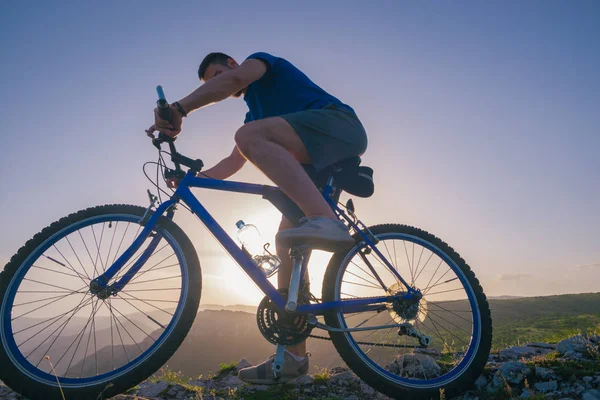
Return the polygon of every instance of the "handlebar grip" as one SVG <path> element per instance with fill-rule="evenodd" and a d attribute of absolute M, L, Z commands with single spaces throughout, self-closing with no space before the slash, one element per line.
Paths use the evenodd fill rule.
<path fill-rule="evenodd" d="M 165 97 L 164 92 L 162 86 L 158 85 L 156 89 L 159 98 L 157 102 L 158 114 L 161 119 L 171 122 L 172 115 L 171 114 L 171 110 L 169 105 Z"/>

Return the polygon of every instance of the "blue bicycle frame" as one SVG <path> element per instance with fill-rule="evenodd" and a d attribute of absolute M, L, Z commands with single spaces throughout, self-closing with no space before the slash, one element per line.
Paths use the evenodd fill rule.
<path fill-rule="evenodd" d="M 110 290 L 112 294 L 120 291 L 135 276 L 155 250 L 161 238 L 160 236 L 153 237 L 148 247 L 131 267 L 118 281 L 108 285 L 109 281 L 120 271 L 146 240 L 154 229 L 159 219 L 164 214 L 172 220 L 175 205 L 181 200 L 188 205 L 226 250 L 257 285 L 280 309 L 284 309 L 286 301 L 248 254 L 236 244 L 202 205 L 189 189 L 193 187 L 260 195 L 278 206 L 268 195 L 276 194 L 283 195 L 279 188 L 269 186 L 197 177 L 194 172 L 188 171 L 171 198 L 160 205 L 151 215 L 137 238 L 106 272 L 94 280 L 95 290 Z M 323 189 L 323 196 L 337 215 L 345 219 L 348 223 L 360 236 L 362 240 L 361 244 L 364 249 L 368 248 L 377 254 L 380 259 L 406 288 L 406 293 L 397 296 L 393 295 L 360 299 L 347 299 L 331 302 L 299 305 L 295 312 L 322 315 L 328 310 L 335 309 L 345 313 L 373 310 L 375 305 L 401 299 L 406 300 L 421 296 L 419 292 L 410 286 L 377 248 L 368 232 L 359 228 L 355 221 L 347 216 L 330 197 L 333 187 L 331 182 Z M 366 262 L 368 267 L 382 286 L 382 289 L 388 290 L 370 263 Z M 288 217 L 285 207 L 279 209 Z M 359 254 L 366 260 L 363 254 L 359 249 Z M 291 215 L 290 220 L 298 219 Z M 287 207 L 296 207 L 293 203 Z"/>

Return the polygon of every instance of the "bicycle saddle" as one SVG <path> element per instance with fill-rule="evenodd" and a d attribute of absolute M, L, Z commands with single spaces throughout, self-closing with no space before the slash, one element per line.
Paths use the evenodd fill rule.
<path fill-rule="evenodd" d="M 351 194 L 360 197 L 370 197 L 374 192 L 373 169 L 366 166 L 360 166 L 361 158 L 357 156 L 342 160 L 323 169 L 317 172 L 312 165 L 304 165 L 305 169 L 318 188 L 322 189 L 327 183 L 330 177 L 334 177 L 334 185 L 338 188 Z"/>

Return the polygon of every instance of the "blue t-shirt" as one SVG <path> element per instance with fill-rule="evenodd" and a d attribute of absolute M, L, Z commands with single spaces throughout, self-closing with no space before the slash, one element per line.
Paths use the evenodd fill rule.
<path fill-rule="evenodd" d="M 247 59 L 258 59 L 264 61 L 268 68 L 266 73 L 261 78 L 249 85 L 244 96 L 244 100 L 248 104 L 249 111 L 246 115 L 244 123 L 270 117 L 282 115 L 310 109 L 319 109 L 330 104 L 336 104 L 353 112 L 352 108 L 344 104 L 339 100 L 325 91 L 313 82 L 297 68 L 286 60 L 263 52 L 251 54 Z"/>

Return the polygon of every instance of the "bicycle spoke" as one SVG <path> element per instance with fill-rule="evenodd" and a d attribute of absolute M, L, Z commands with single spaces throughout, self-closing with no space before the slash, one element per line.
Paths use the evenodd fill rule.
<path fill-rule="evenodd" d="M 122 268 L 114 279 L 115 283 L 129 271 L 129 267 L 135 263 L 141 256 L 145 250 L 144 249 L 140 249 L 138 254 L 131 258 L 127 265 Z M 173 251 L 173 253 L 157 263 L 151 268 L 140 273 L 139 272 L 132 278 L 131 282 L 137 279 L 141 276 L 153 269 L 160 264 L 175 255 Z M 146 263 L 155 255 L 157 254 L 169 244 L 167 242 L 164 246 L 157 250 L 147 258 Z"/>
<path fill-rule="evenodd" d="M 153 270 L 155 270 L 154 268 L 175 255 L 174 251 L 173 253 L 163 259 L 147 270 L 143 271 L 133 278 L 130 282 L 132 282 L 140 278 L 140 276 L 144 275 L 144 274 Z M 146 262 L 148 262 L 150 259 L 152 257 L 166 247 L 169 244 L 164 244 L 166 245 L 151 255 Z M 180 264 L 176 264 L 174 265 L 178 265 Z"/>
<path fill-rule="evenodd" d="M 55 285 L 50 284 L 48 283 L 42 282 L 35 280 L 27 278 L 23 278 L 23 281 L 29 281 L 40 284 L 64 290 L 68 292 L 73 292 L 73 290 L 71 289 Z"/>
<path fill-rule="evenodd" d="M 418 272 L 419 270 L 420 263 L 425 247 L 422 247 L 421 250 L 417 264 L 415 270 L 415 275 L 414 280 L 411 282 L 413 287 L 414 285 L 415 287 L 415 282 L 416 282 L 419 276 Z M 413 251 L 414 253 L 414 249 L 413 247 Z"/>
<path fill-rule="evenodd" d="M 453 292 L 458 291 L 464 291 L 464 288 L 459 288 L 455 289 L 447 290 L 444 291 L 432 293 L 427 293 L 428 296 L 432 296 L 438 294 Z"/>
<path fill-rule="evenodd" d="M 153 338 L 142 329 L 136 324 L 133 322 L 126 316 L 120 312 L 117 308 L 113 307 L 113 309 L 129 322 L 149 338 L 155 342 L 154 338 Z M 135 342 L 135 340 L 130 336 L 133 341 Z M 126 330 L 127 333 L 129 334 L 130 333 Z M 141 349 L 140 349 L 141 353 L 142 352 Z"/>
<path fill-rule="evenodd" d="M 33 265 L 29 268 L 35 268 L 52 272 L 68 276 L 79 278 L 79 276 L 77 275 L 69 274 L 64 272 L 58 271 L 43 267 L 40 267 L 36 265 Z"/>
<path fill-rule="evenodd" d="M 13 309 L 20 306 L 27 305 L 44 301 L 46 301 L 58 298 L 63 298 L 79 293 L 79 294 L 88 292 L 87 291 L 87 290 L 82 292 L 81 290 L 85 288 L 85 287 L 78 291 L 74 291 L 66 295 L 62 296 L 61 295 L 43 299 L 30 301 L 25 303 L 13 304 Z M 18 293 L 24 293 L 20 291 L 19 291 Z"/>
<path fill-rule="evenodd" d="M 61 329 L 54 341 L 50 344 L 49 349 L 54 344 L 62 332 L 71 320 L 82 308 L 86 307 L 90 303 L 91 299 L 89 299 L 82 305 L 84 299 L 82 299 L 79 305 L 74 309 L 69 318 L 60 325 L 43 341 L 33 350 L 24 357 L 27 358 L 32 354 L 55 333 L 60 329 Z M 40 333 L 47 328 L 47 327 L 40 331 L 33 336 L 36 336 Z M 43 358 L 43 355 L 36 365 L 36 368 Z M 26 342 L 22 342 L 22 343 L 18 345 L 19 347 Z M 48 326 L 50 326 L 56 322 L 55 320 L 54 322 Z M 68 311 L 65 315 L 70 313 Z M 27 340 L 28 342 L 32 337 Z M 63 318 L 61 317 L 59 320 Z"/>
<path fill-rule="evenodd" d="M 421 269 L 421 270 L 417 275 L 415 279 L 416 282 L 420 276 L 425 269 L 427 265 L 433 256 L 434 254 L 432 251 L 428 259 Z"/>
<path fill-rule="evenodd" d="M 75 256 L 81 266 L 83 271 L 88 279 L 91 281 L 91 277 L 90 276 L 87 272 L 74 248 L 71 243 L 67 235 L 65 238 Z"/>
<path fill-rule="evenodd" d="M 104 230 L 105 226 L 105 221 L 102 226 L 102 229 L 99 242 L 97 241 L 95 233 L 93 226 L 94 225 L 90 226 L 93 234 L 95 245 L 96 243 L 97 252 L 95 264 L 97 264 L 99 258 L 103 272 L 104 270 L 105 272 L 104 262 L 103 264 L 102 258 L 100 255 L 100 248 L 102 243 Z"/>
<path fill-rule="evenodd" d="M 65 376 L 67 375 L 73 360 L 78 349 L 85 334 L 85 331 L 90 324 L 91 321 L 95 315 L 99 308 L 95 308 L 99 302 L 92 300 L 92 312 L 85 325 L 81 332 L 77 334 L 76 338 L 73 341 L 55 365 L 55 369 L 56 368 L 69 351 L 74 343 L 79 339 L 70 361 L 65 372 Z"/>
<path fill-rule="evenodd" d="M 430 286 L 431 287 L 427 288 L 427 292 L 422 293 L 425 295 L 428 291 L 435 287 L 437 287 L 451 282 L 460 279 L 457 277 L 455 277 L 440 283 L 435 283 L 437 284 Z"/>
<path fill-rule="evenodd" d="M 88 335 L 87 343 L 85 348 L 85 352 L 82 365 L 79 376 L 83 376 L 83 372 L 87 359 L 87 355 L 89 347 L 89 345 L 91 337 L 92 330 L 90 328 L 90 331 Z M 68 372 L 68 370 L 67 368 L 67 373 L 65 373 L 65 376 Z"/>
<path fill-rule="evenodd" d="M 17 347 L 20 347 L 38 335 L 56 322 L 58 322 L 63 317 L 68 314 L 79 308 L 83 308 L 89 304 L 89 300 L 85 304 L 81 305 L 81 303 L 77 306 L 59 316 L 51 318 L 50 320 L 55 319 L 53 321 L 42 329 L 31 336 L 17 345 Z M 43 323 L 49 321 L 47 320 L 23 329 L 13 334 L 14 337 L 19 333 L 21 333 L 34 327 L 38 326 Z M 40 346 L 59 329 L 62 325 L 61 323 L 40 345 Z M 38 349 L 36 348 L 34 351 Z"/>
<path fill-rule="evenodd" d="M 436 317 L 441 319 L 460 330 L 461 331 L 466 333 L 470 336 L 473 334 L 461 328 L 450 322 L 444 318 L 435 313 L 430 310 L 429 309 L 430 313 L 433 313 Z M 454 334 L 453 332 L 449 330 L 444 326 L 440 324 L 440 327 L 445 330 L 452 335 L 457 339 L 463 343 L 468 343 Z M 433 321 L 433 318 L 429 314 L 429 318 Z"/>
<path fill-rule="evenodd" d="M 133 300 L 142 302 L 154 308 L 167 314 L 171 316 L 175 315 L 167 311 L 161 309 L 148 302 L 148 301 L 144 299 L 140 299 L 134 296 L 127 293 L 121 292 L 124 294 L 126 294 L 132 298 L 128 300 Z M 174 303 L 178 303 L 178 301 L 173 301 L 155 300 L 151 300 L 149 301 L 167 302 Z M 124 299 L 122 300 L 127 300 L 125 299 Z"/>
<path fill-rule="evenodd" d="M 343 281 L 341 282 L 346 283 L 361 286 L 365 287 L 378 289 L 382 289 L 383 288 L 375 286 L 369 285 L 367 285 L 355 282 L 349 281 Z"/>
<path fill-rule="evenodd" d="M 126 302 L 137 310 L 144 315 L 149 319 L 159 326 L 164 329 L 166 329 L 166 327 L 155 319 L 143 311 L 141 310 L 133 304 L 131 304 L 128 300 L 123 298 L 119 295 L 117 296 L 122 300 L 126 301 Z M 172 316 L 174 315 L 163 310 L 157 308 L 157 309 L 166 313 Z"/>
<path fill-rule="evenodd" d="M 126 293 L 129 292 L 138 292 L 143 291 L 141 292 L 146 292 L 151 291 L 149 292 L 158 291 L 177 290 L 181 290 L 181 288 L 159 288 L 155 289 L 136 289 L 125 291 L 121 291 Z"/>
<path fill-rule="evenodd" d="M 414 276 L 411 263 L 410 262 L 407 249 L 406 246 L 406 241 L 403 241 L 403 243 L 405 251 L 407 262 L 411 274 L 411 278 L 414 277 Z"/>
<path fill-rule="evenodd" d="M 347 270 L 346 271 L 346 272 L 364 281 L 377 287 L 377 282 L 372 282 L 366 279 L 351 272 Z"/>
<path fill-rule="evenodd" d="M 87 283 L 85 279 L 87 277 L 89 280 L 89 275 L 88 277 L 86 273 L 86 276 L 82 275 L 76 271 L 74 267 L 72 265 L 66 258 L 56 245 L 57 244 L 53 244 L 53 248 L 58 252 L 65 261 L 69 267 L 67 268 L 73 271 L 76 275 L 80 277 L 80 278 L 84 284 L 88 284 Z M 66 265 L 59 262 L 53 258 L 49 257 L 50 256 L 42 255 L 52 261 L 53 261 L 66 268 L 68 267 Z"/>
<path fill-rule="evenodd" d="M 105 267 L 108 268 L 109 266 L 108 261 L 109 263 L 110 257 L 110 256 L 114 240 L 114 238 L 118 228 L 118 225 L 119 221 L 116 221 L 115 225 L 109 246 L 108 255 L 107 253 L 106 263 Z M 112 222 L 113 221 L 109 222 L 109 229 L 112 229 Z M 104 273 L 107 271 L 105 270 L 102 272 Z"/>
<path fill-rule="evenodd" d="M 181 274 L 176 276 L 164 278 L 159 278 L 142 281 L 136 282 L 132 282 L 130 281 L 126 286 L 138 284 L 151 282 L 160 281 L 178 278 L 181 278 Z"/>
<path fill-rule="evenodd" d="M 438 304 L 436 304 L 434 305 L 440 308 L 444 311 L 448 312 L 453 315 L 469 323 L 472 323 L 472 320 L 469 320 L 443 307 Z M 437 310 L 433 310 L 431 311 L 435 311 Z M 431 306 L 431 304 L 428 305 Z"/>
<path fill-rule="evenodd" d="M 376 280 L 378 279 L 372 274 L 373 273 L 368 272 L 363 269 L 358 265 L 355 262 L 351 261 L 350 262 L 367 275 L 371 277 Z M 346 271 L 348 271 L 347 268 Z"/>
<path fill-rule="evenodd" d="M 94 272 L 93 277 L 95 277 L 99 274 L 98 273 L 96 265 L 93 260 L 91 254 L 83 237 L 80 230 L 76 231 L 79 235 L 85 248 L 90 260 L 91 261 L 94 268 Z"/>
<path fill-rule="evenodd" d="M 428 288 L 431 283 L 438 271 L 443 261 L 444 260 L 440 260 L 440 261 L 434 273 L 431 277 L 429 281 L 425 287 Z"/>
<path fill-rule="evenodd" d="M 448 273 L 448 272 L 452 271 L 449 267 L 444 274 L 438 278 L 438 280 L 432 285 L 427 287 L 422 291 L 424 295 L 432 288 L 436 286 L 438 286 L 437 285 L 441 279 L 443 279 Z"/>
<path fill-rule="evenodd" d="M 119 320 L 117 316 L 113 314 L 117 323 L 119 323 L 123 329 L 127 334 L 135 345 L 137 346 L 140 351 L 140 353 L 143 353 L 143 351 L 139 346 L 135 340 L 131 335 L 127 329 L 125 327 L 123 323 Z M 121 316 L 123 316 L 118 310 L 113 307 L 114 310 L 118 312 Z M 124 344 L 123 346 L 124 350 L 125 350 Z M 128 361 L 129 363 L 129 358 Z"/>
<path fill-rule="evenodd" d="M 111 263 L 112 266 L 115 262 L 120 249 L 124 239 L 131 224 L 131 222 L 128 222 L 126 227 L 125 232 L 124 232 L 118 247 L 116 251 L 112 262 Z"/>
<path fill-rule="evenodd" d="M 52 301 L 44 305 L 20 315 L 11 319 L 11 321 L 14 321 L 25 316 L 30 314 L 43 308 L 51 304 L 53 304 L 73 294 L 80 293 L 79 291 L 75 291 L 77 292 L 72 292 L 71 294 L 64 296 L 58 299 Z"/>

